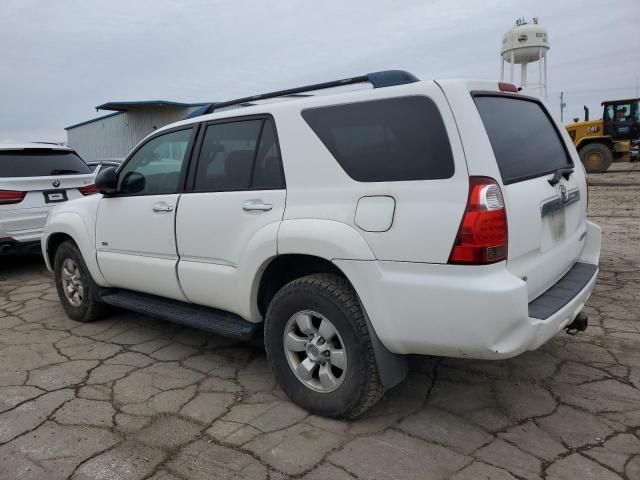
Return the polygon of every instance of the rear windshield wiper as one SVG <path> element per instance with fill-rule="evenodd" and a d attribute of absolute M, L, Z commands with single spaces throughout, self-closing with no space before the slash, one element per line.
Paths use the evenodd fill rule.
<path fill-rule="evenodd" d="M 552 179 L 548 180 L 549 184 L 552 186 L 554 186 L 559 183 L 560 179 L 563 177 L 567 180 L 568 180 L 570 175 L 574 172 L 573 167 L 563 167 L 556 170 Z"/>
<path fill-rule="evenodd" d="M 50 175 L 59 175 L 70 174 L 74 174 L 81 173 L 76 170 L 68 169 L 55 169 L 50 172 Z"/>

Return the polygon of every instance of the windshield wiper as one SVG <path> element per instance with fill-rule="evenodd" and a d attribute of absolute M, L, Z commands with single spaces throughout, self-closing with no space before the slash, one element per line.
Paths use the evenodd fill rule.
<path fill-rule="evenodd" d="M 553 178 L 549 180 L 548 181 L 551 186 L 554 186 L 559 183 L 560 179 L 563 177 L 567 180 L 568 180 L 570 175 L 574 172 L 573 167 L 561 167 L 563 168 L 558 168 L 555 172 Z"/>
<path fill-rule="evenodd" d="M 71 174 L 75 174 L 80 173 L 79 171 L 70 169 L 55 169 L 50 172 L 50 175 L 58 175 Z"/>

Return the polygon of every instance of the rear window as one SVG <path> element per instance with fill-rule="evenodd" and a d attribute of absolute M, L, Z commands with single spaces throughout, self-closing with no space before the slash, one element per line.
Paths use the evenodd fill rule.
<path fill-rule="evenodd" d="M 411 96 L 315 108 L 303 111 L 302 116 L 345 171 L 355 181 L 370 182 L 446 179 L 454 174 L 454 162 L 446 130 L 438 108 L 431 99 L 423 96 Z"/>
<path fill-rule="evenodd" d="M 502 96 L 476 96 L 474 99 L 492 146 L 504 185 L 550 173 L 560 168 L 572 165 L 559 133 L 541 105 L 533 101 Z"/>
<path fill-rule="evenodd" d="M 52 150 L 48 149 L 30 149 L 26 150 L 16 150 L 0 151 L 0 178 L 17 177 L 56 176 L 80 174 L 87 174 L 92 173 L 90 169 L 78 155 L 73 152 Z"/>

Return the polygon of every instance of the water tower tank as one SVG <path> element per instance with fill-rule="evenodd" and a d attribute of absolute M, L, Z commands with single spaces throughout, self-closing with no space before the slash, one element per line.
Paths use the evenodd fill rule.
<path fill-rule="evenodd" d="M 529 63 L 534 62 L 539 60 L 540 54 L 544 57 L 549 49 L 547 30 L 538 24 L 516 24 L 512 29 L 503 35 L 501 55 L 505 61 L 511 62 L 511 51 L 514 57 L 513 63 L 518 64 Z"/>
<path fill-rule="evenodd" d="M 534 18 L 532 24 L 520 18 L 512 28 L 503 35 L 501 52 L 501 79 L 504 80 L 504 62 L 510 63 L 510 82 L 516 83 L 515 78 L 514 65 L 521 65 L 520 85 L 524 88 L 537 88 L 542 96 L 546 96 L 546 58 L 550 45 L 548 41 L 548 34 L 545 28 L 538 24 L 538 19 Z M 539 61 L 539 83 L 527 84 L 527 64 Z"/>

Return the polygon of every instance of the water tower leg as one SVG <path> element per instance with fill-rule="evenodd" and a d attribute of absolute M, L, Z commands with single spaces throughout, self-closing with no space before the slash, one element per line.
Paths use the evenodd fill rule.
<path fill-rule="evenodd" d="M 521 63 L 521 86 L 524 88 L 526 88 L 527 84 L 527 63 L 523 63 L 522 65 Z"/>
<path fill-rule="evenodd" d="M 500 66 L 500 80 L 503 81 L 504 81 L 504 59 L 501 55 Z"/>
<path fill-rule="evenodd" d="M 515 83 L 514 80 L 514 50 L 511 51 L 510 64 L 510 81 L 511 83 Z"/>
<path fill-rule="evenodd" d="M 542 60 L 543 56 L 542 55 L 542 49 L 543 48 L 539 47 L 539 78 L 540 94 L 541 96 L 545 96 L 544 88 L 543 83 L 543 77 Z"/>
<path fill-rule="evenodd" d="M 544 97 L 546 100 L 547 96 L 547 57 L 546 54 L 543 58 L 544 64 Z"/>

